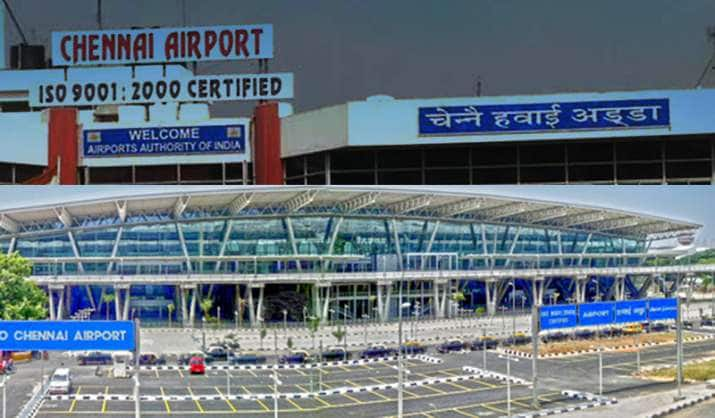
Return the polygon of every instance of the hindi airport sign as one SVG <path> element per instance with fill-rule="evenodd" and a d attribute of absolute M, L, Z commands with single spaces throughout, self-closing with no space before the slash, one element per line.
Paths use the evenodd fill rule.
<path fill-rule="evenodd" d="M 135 347 L 135 327 L 133 321 L 52 321 L 41 320 L 37 321 L 0 321 L 0 350 L 17 351 L 83 351 L 90 350 L 113 351 L 132 351 Z"/>
<path fill-rule="evenodd" d="M 540 132 L 647 128 L 668 127 L 670 123 L 669 99 L 642 99 L 638 100 L 619 100 L 572 102 L 534 103 L 498 105 L 483 105 L 424 107 L 418 108 L 419 136 L 427 136 L 473 135 L 501 133 L 533 133 Z"/>
<path fill-rule="evenodd" d="M 84 106 L 97 105 L 208 101 L 206 102 L 281 99 L 293 98 L 293 73 L 269 73 L 267 74 L 221 75 L 205 75 L 173 79 L 155 78 L 115 80 L 96 78 L 89 80 L 78 80 L 59 83 L 38 83 L 30 89 L 29 100 L 31 107 L 71 106 Z"/>
<path fill-rule="evenodd" d="M 643 322 L 647 321 L 647 300 L 633 300 L 631 301 L 621 301 L 615 302 L 615 310 L 614 323 L 626 323 Z"/>
<path fill-rule="evenodd" d="M 541 306 L 539 315 L 540 329 L 544 330 L 582 326 L 596 326 L 642 322 L 657 320 L 675 320 L 677 315 L 677 300 L 673 298 L 661 298 L 657 299 L 647 299 L 623 301 L 596 302 L 580 304 L 552 305 Z"/>
<path fill-rule="evenodd" d="M 83 132 L 83 154 L 85 158 L 157 155 L 174 155 L 224 153 L 245 154 L 247 125 L 237 125 L 219 125 L 160 127 L 126 128 L 118 129 L 89 129 Z"/>
<path fill-rule="evenodd" d="M 572 304 L 566 305 L 553 305 L 540 307 L 540 329 L 544 330 L 575 327 L 577 324 L 577 310 L 576 305 Z"/>
<path fill-rule="evenodd" d="M 273 26 L 268 23 L 258 25 L 238 25 L 195 27 L 120 30 L 78 31 L 52 32 L 52 57 L 54 66 L 90 66 L 112 64 L 169 63 L 226 60 L 264 59 L 273 58 Z"/>

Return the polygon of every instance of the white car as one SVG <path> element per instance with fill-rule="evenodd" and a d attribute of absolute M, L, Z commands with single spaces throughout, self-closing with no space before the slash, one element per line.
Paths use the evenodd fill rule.
<path fill-rule="evenodd" d="M 50 379 L 49 384 L 49 394 L 69 394 L 72 387 L 70 370 L 67 368 L 58 368 L 54 373 Z"/>

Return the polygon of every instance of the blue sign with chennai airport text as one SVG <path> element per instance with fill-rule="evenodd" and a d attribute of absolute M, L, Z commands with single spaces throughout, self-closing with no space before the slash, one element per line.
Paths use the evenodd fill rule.
<path fill-rule="evenodd" d="M 579 326 L 589 326 L 604 325 L 613 323 L 614 318 L 613 313 L 614 304 L 610 302 L 597 302 L 593 303 L 583 304 L 579 306 Z"/>
<path fill-rule="evenodd" d="M 653 299 L 649 300 L 649 309 L 648 316 L 649 320 L 666 320 L 677 319 L 677 298 L 666 298 L 664 299 Z"/>
<path fill-rule="evenodd" d="M 91 129 L 83 132 L 83 152 L 85 158 L 155 155 L 183 155 L 188 154 L 245 153 L 246 137 L 246 125 L 238 125 L 153 127 L 116 129 Z"/>
<path fill-rule="evenodd" d="M 576 305 L 572 304 L 566 305 L 559 305 L 543 306 L 540 310 L 540 328 L 543 330 L 575 327 L 577 324 L 577 312 Z"/>
<path fill-rule="evenodd" d="M 19 351 L 84 351 L 88 350 L 111 351 L 132 351 L 135 347 L 135 329 L 133 321 L 0 321 L 0 350 Z"/>
<path fill-rule="evenodd" d="M 564 131 L 666 127 L 670 126 L 669 99 L 640 99 L 636 100 L 622 100 L 510 104 L 419 107 L 419 135 L 426 136 L 469 135 L 503 133 L 526 133 L 550 131 Z"/>
<path fill-rule="evenodd" d="M 615 302 L 615 316 L 614 321 L 617 323 L 622 323 L 643 322 L 647 321 L 647 300 L 632 300 L 630 301 L 621 301 Z"/>

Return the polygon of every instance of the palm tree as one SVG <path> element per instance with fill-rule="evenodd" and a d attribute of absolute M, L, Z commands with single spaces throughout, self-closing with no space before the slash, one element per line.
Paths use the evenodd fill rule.
<path fill-rule="evenodd" d="M 209 297 L 205 298 L 200 301 L 200 309 L 202 310 L 203 316 L 208 321 L 211 317 L 209 312 L 213 306 L 213 300 Z"/>
<path fill-rule="evenodd" d="M 315 333 L 318 331 L 320 323 L 320 318 L 319 318 L 315 316 L 309 316 L 307 325 L 312 338 L 312 349 L 315 350 Z"/>
<path fill-rule="evenodd" d="M 107 305 L 106 310 L 106 320 L 109 320 L 109 316 L 110 304 L 115 300 L 115 296 L 112 292 L 111 294 L 103 294 L 101 302 L 106 304 Z"/>
<path fill-rule="evenodd" d="M 343 340 L 346 351 L 347 351 L 347 347 L 346 338 L 347 332 L 344 330 L 339 326 L 336 330 L 332 332 L 332 335 L 336 338 L 337 342 L 337 344 L 340 344 L 340 341 Z"/>
<path fill-rule="evenodd" d="M 175 309 L 175 305 L 173 303 L 169 303 L 167 306 L 169 324 L 170 329 L 172 325 L 172 314 Z"/>
<path fill-rule="evenodd" d="M 263 348 L 263 342 L 265 338 L 267 335 L 267 331 L 264 325 L 262 325 L 259 335 L 260 339 L 260 349 L 262 352 Z"/>

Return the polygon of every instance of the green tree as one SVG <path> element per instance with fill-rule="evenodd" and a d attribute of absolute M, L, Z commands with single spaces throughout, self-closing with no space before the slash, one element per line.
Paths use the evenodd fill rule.
<path fill-rule="evenodd" d="M 115 294 L 111 293 L 105 293 L 102 297 L 102 298 L 101 302 L 105 304 L 106 304 L 106 320 L 109 320 L 110 306 L 112 302 L 114 302 L 115 298 Z"/>
<path fill-rule="evenodd" d="M 169 303 L 167 306 L 168 316 L 169 321 L 169 325 L 170 329 L 172 325 L 172 316 L 174 309 L 175 311 L 175 306 L 173 303 Z"/>
<path fill-rule="evenodd" d="M 200 309 L 202 310 L 203 316 L 208 322 L 211 318 L 210 313 L 209 313 L 211 309 L 213 306 L 213 300 L 209 297 L 205 297 L 207 298 L 203 298 L 200 302 Z"/>
<path fill-rule="evenodd" d="M 312 348 L 314 351 L 315 347 L 315 335 L 319 328 L 320 324 L 320 318 L 319 318 L 315 316 L 310 316 L 307 322 L 308 328 L 312 338 Z"/>
<path fill-rule="evenodd" d="M 486 311 L 484 307 L 482 306 L 480 306 L 475 309 L 475 313 L 477 317 L 480 317 L 484 315 Z"/>
<path fill-rule="evenodd" d="M 346 339 L 345 338 L 347 334 L 348 333 L 339 326 L 338 327 L 338 328 L 332 332 L 332 335 L 336 338 L 337 342 L 337 344 L 339 344 L 342 339 L 344 342 L 345 348 L 347 349 Z"/>
<path fill-rule="evenodd" d="M 264 325 L 262 325 L 260 331 L 259 335 L 260 339 L 260 349 L 262 352 L 263 348 L 263 342 L 267 335 L 267 331 Z"/>
<path fill-rule="evenodd" d="M 291 350 L 293 348 L 294 344 L 291 336 L 287 340 L 286 344 L 288 349 Z"/>
<path fill-rule="evenodd" d="M 10 255 L 0 254 L 0 318 L 4 320 L 46 319 L 48 312 L 47 308 L 48 298 L 43 290 L 27 279 L 31 274 L 31 263 L 16 252 Z"/>
<path fill-rule="evenodd" d="M 463 302 L 466 298 L 464 294 L 461 292 L 454 292 L 452 296 L 452 300 L 459 303 L 459 302 Z"/>

